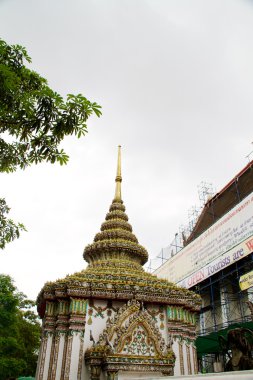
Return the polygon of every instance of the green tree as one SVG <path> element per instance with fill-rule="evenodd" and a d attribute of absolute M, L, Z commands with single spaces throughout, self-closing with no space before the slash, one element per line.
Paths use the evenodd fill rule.
<path fill-rule="evenodd" d="M 13 220 L 7 218 L 7 214 L 9 213 L 10 209 L 7 205 L 5 199 L 1 198 L 0 199 L 0 248 L 2 249 L 4 248 L 6 243 L 10 242 L 16 238 L 18 238 L 20 234 L 20 230 L 25 230 L 25 229 L 24 225 L 20 223 L 16 224 Z"/>
<path fill-rule="evenodd" d="M 65 100 L 48 86 L 47 81 L 34 71 L 30 70 L 25 64 L 31 63 L 31 59 L 28 55 L 26 49 L 19 45 L 9 45 L 0 38 L 0 172 L 12 172 L 19 168 L 24 169 L 29 165 L 44 162 L 67 164 L 68 156 L 60 146 L 64 138 L 69 135 L 74 135 L 79 138 L 87 133 L 87 120 L 93 114 L 101 116 L 101 107 L 95 102 L 91 102 L 81 94 L 75 95 L 69 94 Z M 6 217 L 9 210 L 3 197 L 0 201 L 0 248 L 4 248 L 6 243 L 19 236 L 19 232 L 24 226 L 17 225 Z"/>
<path fill-rule="evenodd" d="M 24 294 L 17 291 L 10 276 L 1 274 L 0 277 L 0 380 L 5 380 L 11 377 L 25 376 L 34 375 L 36 370 L 37 355 L 39 347 L 40 335 L 40 326 L 37 316 L 33 310 L 35 303 L 27 299 Z"/>

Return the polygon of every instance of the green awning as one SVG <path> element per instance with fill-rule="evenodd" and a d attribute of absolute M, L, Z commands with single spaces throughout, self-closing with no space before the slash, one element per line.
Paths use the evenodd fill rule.
<path fill-rule="evenodd" d="M 228 328 L 220 330 L 217 332 L 213 332 L 207 335 L 203 336 L 199 336 L 196 340 L 197 355 L 200 357 L 206 354 L 216 354 L 221 353 L 221 348 L 219 344 L 218 337 L 223 336 L 226 340 L 228 331 L 237 328 L 241 327 L 251 329 L 253 332 L 253 322 L 243 322 L 245 323 L 241 323 L 231 324 Z"/>

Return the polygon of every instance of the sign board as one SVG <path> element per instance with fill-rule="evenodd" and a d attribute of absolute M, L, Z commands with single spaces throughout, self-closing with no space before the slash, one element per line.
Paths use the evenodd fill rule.
<path fill-rule="evenodd" d="M 154 273 L 159 277 L 164 278 L 181 286 L 189 288 L 204 280 L 214 274 L 244 257 L 253 252 L 253 193 L 252 193 L 238 204 L 198 237 L 160 267 Z"/>
<path fill-rule="evenodd" d="M 245 290 L 253 286 L 253 271 L 252 271 L 240 277 L 239 284 L 241 290 Z"/>

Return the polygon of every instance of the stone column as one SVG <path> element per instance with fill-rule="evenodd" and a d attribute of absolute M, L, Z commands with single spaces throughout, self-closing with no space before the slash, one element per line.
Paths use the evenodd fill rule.
<path fill-rule="evenodd" d="M 83 351 L 86 316 L 87 300 L 79 299 L 75 298 L 71 298 L 70 302 L 70 306 L 69 313 L 70 311 L 69 322 L 69 328 L 66 348 L 64 373 L 63 380 L 70 380 L 74 379 L 81 380 L 82 366 L 84 362 L 84 353 Z"/>
<path fill-rule="evenodd" d="M 194 374 L 197 374 L 198 372 L 198 366 L 197 355 L 196 348 L 194 344 L 194 342 L 191 346 L 192 350 L 193 363 L 194 369 Z"/>
<path fill-rule="evenodd" d="M 52 348 L 54 345 L 55 323 L 55 305 L 54 301 L 46 301 L 46 308 L 45 317 L 43 321 L 43 326 L 42 339 L 39 357 L 39 359 L 36 377 L 37 380 L 48 380 L 50 375 L 51 367 L 51 360 Z"/>
<path fill-rule="evenodd" d="M 44 367 L 45 360 L 47 347 L 47 343 L 48 337 L 45 333 L 44 330 L 42 333 L 42 337 L 41 342 L 38 361 L 36 373 L 36 380 L 41 380 L 43 379 Z"/>
<path fill-rule="evenodd" d="M 98 380 L 100 379 L 101 367 L 100 365 L 91 365 L 90 368 L 90 380 Z"/>
<path fill-rule="evenodd" d="M 118 371 L 107 371 L 107 380 L 118 380 Z"/>
<path fill-rule="evenodd" d="M 178 341 L 179 353 L 180 369 L 180 375 L 185 375 L 184 357 L 183 350 L 183 341 Z"/>
<path fill-rule="evenodd" d="M 66 348 L 64 352 L 64 349 L 66 346 L 67 335 L 69 327 L 69 302 L 65 300 L 58 300 L 58 313 L 56 323 L 55 345 L 54 349 L 54 353 L 51 372 L 51 380 L 61 380 L 61 374 L 62 370 L 65 366 L 65 358 Z"/>
<path fill-rule="evenodd" d="M 187 341 L 185 347 L 186 347 L 186 351 L 187 367 L 188 375 L 192 375 L 192 367 L 191 358 L 190 349 L 190 345 Z"/>
<path fill-rule="evenodd" d="M 168 335 L 171 335 L 174 339 L 173 350 L 176 356 L 176 360 L 174 369 L 175 375 L 191 375 L 195 371 L 197 367 L 196 356 L 193 356 L 192 352 L 191 347 L 194 343 L 196 336 L 196 313 L 177 306 L 172 306 L 167 307 L 167 321 Z"/>

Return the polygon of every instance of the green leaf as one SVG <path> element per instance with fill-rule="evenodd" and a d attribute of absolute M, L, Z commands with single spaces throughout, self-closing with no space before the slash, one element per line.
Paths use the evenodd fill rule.
<path fill-rule="evenodd" d="M 48 86 L 47 80 L 34 71 L 24 65 L 32 61 L 25 48 L 20 45 L 9 45 L 0 38 L 0 173 L 12 173 L 18 168 L 25 169 L 32 164 L 47 162 L 54 164 L 57 160 L 61 165 L 67 164 L 69 157 L 63 150 L 59 150 L 60 145 L 66 136 L 74 135 L 79 139 L 87 133 L 87 120 L 92 115 L 101 116 L 101 106 L 94 102 L 90 102 L 83 94 L 67 94 L 67 100 Z M 0 248 L 4 248 L 5 244 L 20 236 L 20 231 L 25 230 L 23 224 L 17 224 L 6 218 L 3 213 L 0 219 L 1 228 L 0 235 Z"/>

